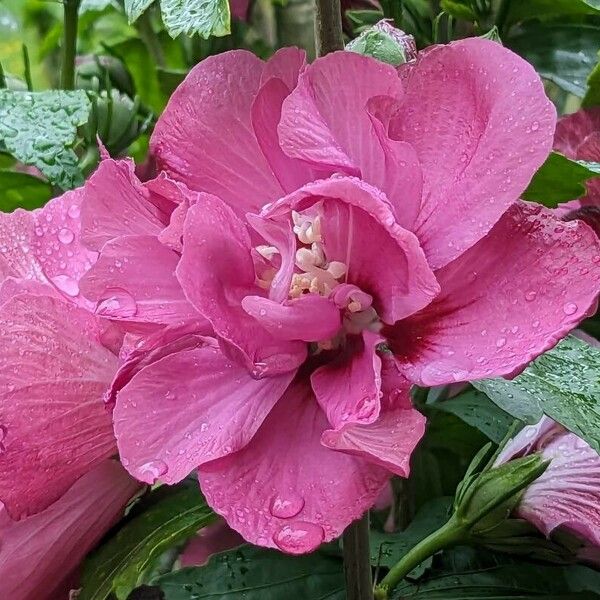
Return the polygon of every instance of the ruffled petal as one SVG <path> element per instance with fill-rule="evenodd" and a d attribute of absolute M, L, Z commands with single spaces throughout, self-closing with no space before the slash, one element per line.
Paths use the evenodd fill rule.
<path fill-rule="evenodd" d="M 80 289 L 83 295 L 95 304 L 95 313 L 100 316 L 117 321 L 124 325 L 148 324 L 163 325 L 182 323 L 188 320 L 197 320 L 202 318 L 187 300 L 175 275 L 175 270 L 179 261 L 179 255 L 159 242 L 156 237 L 145 235 L 128 235 L 110 241 L 104 246 L 97 262 L 80 282 Z"/>
<path fill-rule="evenodd" d="M 385 332 L 397 357 L 401 360 L 405 374 L 412 382 L 428 386 L 492 377 L 515 375 L 538 355 L 552 347 L 581 321 L 594 308 L 600 288 L 600 242 L 588 226 L 578 221 L 563 223 L 554 218 L 551 212 L 537 205 L 516 202 L 507 212 L 487 236 L 457 259 L 435 273 L 443 292 L 424 310 Z"/>
<path fill-rule="evenodd" d="M 414 66 L 404 67 L 406 91 L 401 108 L 390 124 L 390 137 L 410 143 L 416 150 L 423 172 L 423 200 L 414 229 L 433 268 L 442 267 L 486 235 L 510 204 L 518 198 L 550 151 L 557 113 L 546 96 L 540 79 L 530 64 L 498 43 L 478 38 L 470 38 L 434 48 L 422 54 Z"/>
<path fill-rule="evenodd" d="M 179 482 L 198 466 L 240 450 L 249 442 L 267 415 L 286 389 L 295 373 L 259 379 L 252 378 L 245 369 L 228 359 L 220 350 L 215 339 L 196 337 L 196 347 L 169 354 L 137 372 L 130 381 L 118 394 L 113 419 L 120 454 L 123 464 L 132 475 L 142 481 L 153 483 L 157 480 L 171 484 Z"/>
<path fill-rule="evenodd" d="M 0 597 L 12 600 L 38 600 L 54 598 L 66 599 L 71 586 L 76 580 L 76 570 L 87 555 L 123 514 L 125 506 L 139 487 L 117 462 L 105 461 L 81 478 L 53 504 L 41 513 L 15 523 L 0 511 Z"/>
<path fill-rule="evenodd" d="M 251 543 L 279 549 L 287 553 L 298 554 L 312 551 L 322 543 L 338 537 L 350 522 L 359 517 L 372 506 L 389 479 L 387 471 L 354 456 L 332 451 L 320 445 L 320 437 L 328 424 L 308 385 L 299 380 L 291 386 L 267 418 L 249 445 L 238 453 L 202 466 L 199 470 L 200 485 L 211 507 L 225 518 L 229 525 Z"/>
<path fill-rule="evenodd" d="M 368 424 L 378 420 L 380 409 L 381 381 L 381 360 L 376 351 L 376 346 L 385 339 L 369 331 L 364 331 L 362 337 L 356 336 L 348 341 L 348 345 L 335 361 L 318 368 L 311 376 L 311 385 L 317 400 L 327 417 L 330 424 L 336 429 L 343 427 L 347 423 Z"/>
<path fill-rule="evenodd" d="M 20 294 L 7 301 L 0 309 L 0 451 L 0 499 L 15 519 L 42 510 L 58 498 L 82 475 L 116 451 L 110 414 L 106 411 L 101 398 L 116 371 L 117 359 L 102 343 L 106 329 L 92 314 L 55 298 Z"/>
<path fill-rule="evenodd" d="M 155 127 L 151 142 L 151 148 L 158 161 L 159 167 L 194 190 L 207 192 L 219 196 L 240 215 L 258 208 L 281 195 L 282 190 L 262 153 L 253 130 L 251 120 L 251 107 L 259 88 L 264 63 L 250 52 L 236 50 L 207 58 L 196 66 L 174 93 Z"/>

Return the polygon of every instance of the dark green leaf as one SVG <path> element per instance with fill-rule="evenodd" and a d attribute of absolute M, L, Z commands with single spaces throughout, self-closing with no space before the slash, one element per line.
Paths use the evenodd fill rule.
<path fill-rule="evenodd" d="M 52 197 L 52 188 L 48 183 L 38 178 L 25 173 L 2 170 L 0 170 L 0 211 L 5 212 L 11 212 L 18 208 L 23 208 L 28 210 L 32 210 L 41 207 Z"/>
<path fill-rule="evenodd" d="M 51 182 L 65 189 L 69 189 L 82 183 L 83 179 L 77 164 L 77 157 L 71 148 L 76 138 L 77 127 L 83 125 L 87 120 L 90 108 L 90 103 L 85 91 L 50 91 L 35 93 L 0 90 L 0 141 L 3 141 L 8 151 L 25 164 L 36 166 Z"/>
<path fill-rule="evenodd" d="M 197 486 L 184 485 L 168 489 L 159 489 L 152 493 L 146 510 L 140 510 L 110 539 L 91 555 L 84 564 L 79 600 L 104 600 L 112 591 L 121 599 L 140 583 L 143 577 L 164 551 L 186 540 L 193 535 L 201 528 L 214 521 L 216 517 L 202 497 Z"/>
<path fill-rule="evenodd" d="M 600 0 L 517 0 L 510 3 L 509 22 L 516 22 L 531 19 L 536 19 L 563 15 L 568 16 L 577 15 L 596 14 L 600 13 Z"/>
<path fill-rule="evenodd" d="M 373 530 L 370 535 L 371 563 L 375 566 L 391 567 L 419 542 L 438 529 L 448 521 L 450 508 L 452 504 L 452 497 L 439 497 L 428 502 L 422 507 L 408 526 L 404 531 L 393 533 L 385 533 Z M 431 561 L 426 561 L 411 573 L 411 577 L 419 577 Z"/>
<path fill-rule="evenodd" d="M 424 600 L 524 600 L 532 599 L 549 600 L 598 600 L 600 597 L 597 593 L 599 579 L 598 575 L 589 569 L 578 567 L 564 567 L 540 565 L 493 554 L 480 549 L 458 547 L 454 549 L 445 551 L 434 559 L 434 568 L 416 583 L 404 582 L 396 591 L 393 598 Z"/>
<path fill-rule="evenodd" d="M 282 554 L 278 552 L 249 546 L 245 546 L 236 550 L 227 552 L 214 556 L 205 567 L 183 569 L 161 577 L 153 583 L 161 587 L 167 600 L 282 600 L 345 600 L 345 595 L 342 562 L 337 558 L 317 553 L 294 557 Z"/>
<path fill-rule="evenodd" d="M 588 87 L 582 102 L 582 106 L 585 108 L 600 105 L 600 62 L 598 62 L 590 74 L 587 81 Z"/>
<path fill-rule="evenodd" d="M 555 208 L 561 203 L 582 197 L 586 192 L 585 182 L 591 178 L 600 176 L 600 163 L 588 163 L 570 160 L 561 154 L 552 152 L 534 176 L 523 196 L 525 200 L 534 201 L 550 208 Z"/>
<path fill-rule="evenodd" d="M 541 22 L 532 22 L 521 28 L 517 34 L 504 41 L 506 45 L 532 63 L 541 76 L 552 81 L 561 88 L 580 97 L 584 96 L 586 89 L 586 80 L 595 65 L 600 35 L 600 26 L 579 24 L 545 24 Z"/>
<path fill-rule="evenodd" d="M 477 18 L 470 5 L 466 2 L 462 2 L 459 0 L 441 0 L 440 7 L 446 13 L 456 18 L 472 22 L 476 21 Z"/>
<path fill-rule="evenodd" d="M 465 422 L 479 430 L 493 442 L 498 443 L 502 441 L 514 420 L 514 418 L 495 404 L 483 393 L 476 390 L 469 390 L 453 398 L 434 404 L 435 409 L 453 414 Z"/>
<path fill-rule="evenodd" d="M 574 337 L 568 337 L 556 347 L 542 355 L 527 368 L 522 374 L 510 381 L 500 378 L 472 382 L 475 387 L 488 395 L 490 399 L 507 412 L 517 418 L 530 423 L 536 423 L 544 413 L 587 441 L 596 451 L 600 452 L 600 349 L 593 347 Z"/>

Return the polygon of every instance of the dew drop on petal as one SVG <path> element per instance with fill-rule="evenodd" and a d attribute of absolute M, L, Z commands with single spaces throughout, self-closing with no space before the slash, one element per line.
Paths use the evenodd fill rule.
<path fill-rule="evenodd" d="M 297 521 L 281 527 L 273 536 L 273 541 L 282 551 L 293 554 L 301 554 L 309 552 L 317 548 L 322 542 L 324 538 L 324 531 L 322 527 L 316 524 L 307 522 Z"/>
<path fill-rule="evenodd" d="M 507 341 L 505 337 L 501 337 L 496 340 L 496 346 L 497 348 L 501 348 L 505 346 L 506 342 Z"/>
<path fill-rule="evenodd" d="M 167 464 L 163 461 L 159 459 L 149 461 L 140 466 L 138 470 L 140 477 L 145 480 L 152 479 L 152 483 L 161 476 L 167 472 L 168 468 Z"/>
<path fill-rule="evenodd" d="M 530 302 L 535 300 L 537 294 L 535 291 L 531 290 L 531 291 L 526 292 L 525 297 L 526 301 Z"/>
<path fill-rule="evenodd" d="M 72 243 L 74 239 L 74 234 L 71 230 L 66 228 L 62 228 L 58 233 L 58 238 L 61 243 L 67 245 Z"/>
<path fill-rule="evenodd" d="M 73 219 L 75 219 L 79 218 L 80 214 L 80 207 L 75 204 L 70 206 L 67 212 L 68 216 Z"/>
<path fill-rule="evenodd" d="M 98 301 L 96 306 L 95 313 L 100 316 L 124 318 L 129 318 L 135 316 L 137 312 L 137 303 L 131 294 L 125 290 L 120 288 L 109 288 Z"/>
<path fill-rule="evenodd" d="M 67 275 L 58 275 L 50 279 L 58 289 L 67 295 L 71 297 L 75 297 L 79 295 L 79 285 L 77 281 L 71 277 Z"/>
<path fill-rule="evenodd" d="M 567 315 L 572 315 L 576 312 L 578 308 L 576 304 L 572 302 L 568 302 L 563 305 L 563 312 Z"/>
<path fill-rule="evenodd" d="M 269 510 L 273 516 L 284 519 L 288 519 L 296 516 L 303 509 L 305 502 L 304 498 L 295 492 L 284 495 L 277 495 L 272 498 Z"/>

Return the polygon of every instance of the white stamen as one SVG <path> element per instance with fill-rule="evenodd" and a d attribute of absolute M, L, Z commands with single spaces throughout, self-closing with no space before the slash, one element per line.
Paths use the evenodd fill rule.
<path fill-rule="evenodd" d="M 260 245 L 256 247 L 256 251 L 265 259 L 270 261 L 275 255 L 279 254 L 279 250 L 273 246 L 264 245 Z"/>
<path fill-rule="evenodd" d="M 328 266 L 327 270 L 336 280 L 342 278 L 347 271 L 346 264 L 339 261 L 331 261 Z"/>

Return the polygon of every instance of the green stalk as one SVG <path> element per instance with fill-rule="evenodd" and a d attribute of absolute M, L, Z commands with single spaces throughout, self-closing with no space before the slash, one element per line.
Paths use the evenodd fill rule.
<path fill-rule="evenodd" d="M 78 13 L 81 0 L 63 0 L 64 10 L 64 27 L 63 50 L 63 55 L 61 77 L 61 89 L 70 90 L 74 89 L 75 77 L 75 65 L 77 41 L 78 17 Z"/>
<path fill-rule="evenodd" d="M 453 516 L 446 524 L 413 547 L 399 562 L 394 565 L 383 579 L 375 588 L 374 600 L 387 600 L 391 591 L 416 567 L 430 556 L 443 549 L 464 542 L 468 537 L 468 529 Z"/>
<path fill-rule="evenodd" d="M 142 41 L 146 47 L 150 55 L 158 66 L 162 68 L 166 68 L 166 61 L 163 49 L 159 39 L 153 28 L 151 17 L 151 10 L 146 10 L 138 19 L 135 23 L 135 26 Z"/>
<path fill-rule="evenodd" d="M 315 0 L 315 36 L 317 56 L 323 56 L 331 52 L 344 49 L 342 29 L 341 9 L 340 0 Z"/>
<path fill-rule="evenodd" d="M 346 600 L 373 600 L 373 588 L 370 558 L 369 533 L 369 516 L 368 511 L 361 519 L 350 524 L 343 533 L 343 541 L 344 568 L 346 583 Z"/>

